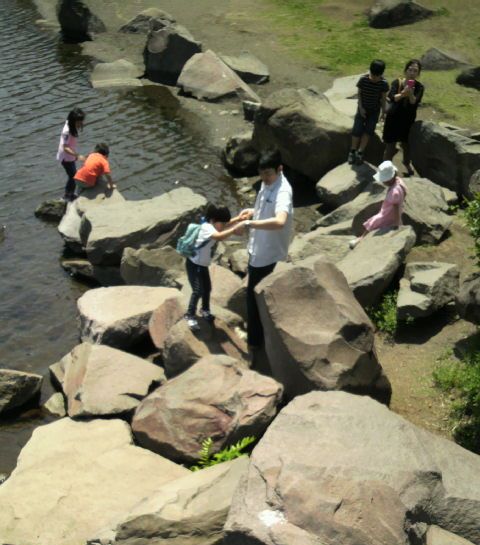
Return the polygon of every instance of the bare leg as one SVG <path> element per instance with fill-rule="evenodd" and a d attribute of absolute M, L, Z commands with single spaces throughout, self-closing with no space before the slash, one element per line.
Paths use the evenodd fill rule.
<path fill-rule="evenodd" d="M 351 149 L 353 150 L 357 150 L 359 146 L 360 140 L 360 138 L 355 136 L 352 136 L 352 142 Z"/>
<path fill-rule="evenodd" d="M 369 139 L 370 138 L 368 134 L 364 133 L 361 138 L 360 142 L 359 151 L 363 153 L 368 143 Z"/>

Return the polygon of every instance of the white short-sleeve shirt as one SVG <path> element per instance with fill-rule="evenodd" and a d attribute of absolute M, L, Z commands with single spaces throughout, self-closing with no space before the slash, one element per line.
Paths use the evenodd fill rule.
<path fill-rule="evenodd" d="M 212 257 L 212 250 L 214 245 L 216 241 L 211 238 L 212 234 L 217 232 L 213 225 L 207 222 L 206 222 L 201 225 L 199 233 L 196 242 L 196 248 L 204 243 L 206 243 L 202 247 L 198 249 L 195 256 L 188 258 L 197 265 L 206 266 L 208 267 L 210 265 Z M 208 240 L 208 242 L 204 242 Z"/>
<path fill-rule="evenodd" d="M 274 230 L 250 229 L 248 248 L 249 258 L 249 264 L 254 267 L 263 267 L 281 261 L 285 261 L 288 255 L 288 248 L 293 234 L 293 212 L 292 189 L 288 181 L 281 171 L 275 182 L 269 186 L 263 183 L 256 199 L 254 210 L 253 220 L 257 220 L 273 218 L 280 212 L 288 212 L 287 220 L 282 229 Z"/>
<path fill-rule="evenodd" d="M 63 161 L 70 162 L 75 161 L 76 157 L 67 153 L 64 149 L 64 146 L 67 146 L 76 151 L 77 143 L 77 138 L 70 134 L 69 130 L 68 121 L 66 121 L 61 133 L 56 159 L 61 162 Z"/>

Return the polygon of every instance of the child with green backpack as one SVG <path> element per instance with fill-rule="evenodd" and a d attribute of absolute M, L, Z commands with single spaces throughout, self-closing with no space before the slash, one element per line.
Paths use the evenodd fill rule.
<path fill-rule="evenodd" d="M 198 302 L 202 298 L 201 317 L 209 322 L 213 322 L 215 318 L 210 311 L 210 295 L 212 287 L 208 268 L 211 262 L 214 246 L 217 241 L 223 240 L 234 234 L 239 222 L 243 219 L 239 216 L 232 218 L 229 210 L 226 206 L 218 208 L 211 204 L 207 209 L 204 224 L 190 224 L 184 236 L 180 238 L 177 244 L 177 251 L 186 258 L 186 271 L 192 289 L 192 293 L 185 318 L 191 330 L 199 330 L 196 314 Z"/>

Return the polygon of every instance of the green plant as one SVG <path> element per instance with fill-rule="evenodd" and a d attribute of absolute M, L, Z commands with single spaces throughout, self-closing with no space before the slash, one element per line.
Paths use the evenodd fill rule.
<path fill-rule="evenodd" d="M 480 267 L 480 193 L 476 193 L 473 199 L 469 201 L 466 208 L 464 212 L 467 225 L 470 231 L 471 236 L 474 240 L 474 247 L 475 259 Z"/>
<path fill-rule="evenodd" d="M 460 359 L 454 359 L 451 355 L 440 359 L 433 373 L 434 382 L 437 387 L 450 395 L 453 399 L 451 407 L 451 416 L 453 424 L 452 432 L 456 441 L 467 449 L 480 453 L 480 352 L 477 346 L 470 346 Z"/>
<path fill-rule="evenodd" d="M 398 292 L 392 292 L 384 296 L 377 307 L 366 309 L 369 315 L 376 328 L 390 336 L 393 337 L 397 328 L 397 316 L 396 307 Z"/>
<path fill-rule="evenodd" d="M 233 445 L 225 448 L 215 454 L 212 454 L 213 442 L 212 438 L 210 437 L 206 439 L 202 442 L 202 447 L 199 453 L 200 458 L 199 459 L 198 464 L 190 467 L 190 471 L 196 471 L 221 463 L 235 459 L 245 454 L 244 449 L 254 442 L 255 442 L 256 438 L 252 436 L 250 437 L 245 437 Z"/>

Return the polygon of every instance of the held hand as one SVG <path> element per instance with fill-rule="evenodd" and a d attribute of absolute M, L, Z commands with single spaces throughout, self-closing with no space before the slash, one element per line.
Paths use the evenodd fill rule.
<path fill-rule="evenodd" d="M 251 210 L 249 209 L 243 209 L 239 214 L 239 220 L 242 221 L 247 220 L 252 218 L 253 214 Z"/>
<path fill-rule="evenodd" d="M 79 161 L 85 162 L 86 158 L 84 155 L 78 155 L 78 157 L 77 157 Z"/>

